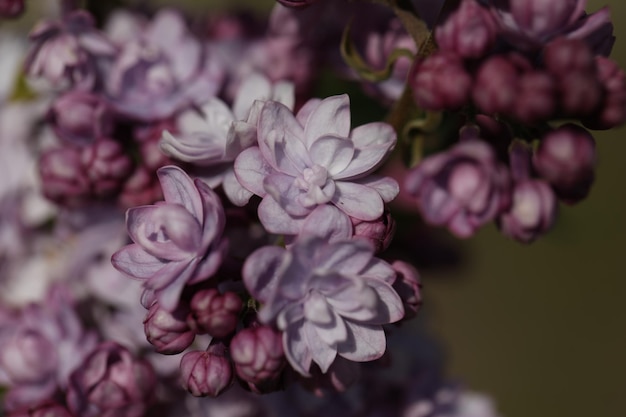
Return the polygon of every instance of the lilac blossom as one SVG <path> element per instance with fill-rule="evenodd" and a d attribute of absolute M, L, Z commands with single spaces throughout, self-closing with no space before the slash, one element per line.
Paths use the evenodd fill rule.
<path fill-rule="evenodd" d="M 125 348 L 115 342 L 104 342 L 99 345 L 84 361 L 80 367 L 71 376 L 66 398 L 69 409 L 77 417 L 140 417 L 144 415 L 153 396 L 156 383 L 154 371 L 148 363 L 135 357 Z"/>
<path fill-rule="evenodd" d="M 0 334 L 0 368 L 8 375 L 10 388 L 4 400 L 6 409 L 12 410 L 41 403 L 51 398 L 57 389 L 66 389 L 70 375 L 97 344 L 97 337 L 95 333 L 86 331 L 83 327 L 76 312 L 72 301 L 64 288 L 54 287 L 42 304 L 28 304 L 20 313 L 16 322 Z"/>
<path fill-rule="evenodd" d="M 111 59 L 117 52 L 117 48 L 101 33 L 96 29 L 93 17 L 87 11 L 75 11 L 68 14 L 60 21 L 42 21 L 31 31 L 30 36 L 33 45 L 26 59 L 26 69 L 29 76 L 46 80 L 49 84 L 55 87 L 74 87 L 86 90 L 90 89 L 94 86 L 98 79 L 100 61 Z"/>
<path fill-rule="evenodd" d="M 227 196 L 235 205 L 244 205 L 252 194 L 240 185 L 235 176 L 233 165 L 234 160 L 243 150 L 257 143 L 256 127 L 260 109 L 264 100 L 275 100 L 284 104 L 292 110 L 294 106 L 294 91 L 292 83 L 284 82 L 271 83 L 265 76 L 254 72 L 244 80 L 235 99 L 232 110 L 218 98 L 211 98 L 198 110 L 191 108 L 177 117 L 177 133 L 173 135 L 165 130 L 160 145 L 163 152 L 173 158 L 205 168 L 202 173 L 202 177 L 213 189 L 221 184 Z"/>
<path fill-rule="evenodd" d="M 324 374 L 338 357 L 358 362 L 370 361 L 382 357 L 386 347 L 385 336 L 382 325 L 400 320 L 404 313 L 401 299 L 391 286 L 396 276 L 395 271 L 385 262 L 373 256 L 373 246 L 364 240 L 340 240 L 330 243 L 320 236 L 301 236 L 289 250 L 277 247 L 263 247 L 248 257 L 243 269 L 244 282 L 251 294 L 263 304 L 258 316 L 261 322 L 274 324 L 283 332 L 283 347 L 288 361 L 295 370 L 305 376 L 309 376 L 312 363 L 316 363 Z"/>
<path fill-rule="evenodd" d="M 538 50 L 548 41 L 559 36 L 565 36 L 569 38 L 582 39 L 589 38 L 599 31 L 603 31 L 605 26 L 610 25 L 610 17 L 608 8 L 606 7 L 590 15 L 586 15 L 584 11 L 587 0 L 564 0 L 560 1 L 544 0 L 491 0 L 490 2 L 494 16 L 501 29 L 501 34 L 517 47 L 523 49 Z"/>
<path fill-rule="evenodd" d="M 161 308 L 157 302 L 152 304 L 144 321 L 144 330 L 147 340 L 156 348 L 157 352 L 164 354 L 176 354 L 182 352 L 193 343 L 195 336 L 195 332 L 188 326 L 186 321 L 187 309 L 179 305 L 175 311 L 169 312 Z"/>
<path fill-rule="evenodd" d="M 234 332 L 238 322 L 238 316 L 241 311 L 243 305 L 241 299 L 236 293 L 228 291 L 222 294 L 215 288 L 210 288 L 197 291 L 193 296 L 190 303 L 190 313 L 188 317 L 188 324 L 198 333 L 207 333 L 214 337 L 223 338 Z"/>
<path fill-rule="evenodd" d="M 50 108 L 48 115 L 48 120 L 57 136 L 63 139 L 76 144 L 83 145 L 88 144 L 96 138 L 112 133 L 113 122 L 107 113 L 105 104 L 99 95 L 84 91 L 78 90 L 70 90 L 70 91 L 56 99 Z"/>
<path fill-rule="evenodd" d="M 152 292 L 164 310 L 173 311 L 178 304 L 180 295 L 185 285 L 199 282 L 209 278 L 215 273 L 220 264 L 225 252 L 227 243 L 221 236 L 224 228 L 225 218 L 220 199 L 206 184 L 199 180 L 194 181 L 178 167 L 168 166 L 157 171 L 166 201 L 154 205 L 132 208 L 127 211 L 126 220 L 128 232 L 134 243 L 123 248 L 112 256 L 113 265 L 119 270 L 132 277 L 143 280 L 146 291 L 144 295 L 149 298 Z"/>
<path fill-rule="evenodd" d="M 142 121 L 150 121 L 168 117 L 181 110 L 200 104 L 217 93 L 221 85 L 223 72 L 217 61 L 208 58 L 202 44 L 190 34 L 181 16 L 171 10 L 165 10 L 158 13 L 138 38 L 126 43 L 115 59 L 107 76 L 105 88 L 106 96 L 109 102 L 117 112 L 124 116 Z"/>
<path fill-rule="evenodd" d="M 419 209 L 426 221 L 434 225 L 445 225 L 458 237 L 470 237 L 481 226 L 492 220 L 510 205 L 510 178 L 506 167 L 497 160 L 494 150 L 485 142 L 479 139 L 469 139 L 459 143 L 447 151 L 436 154 L 425 159 L 406 176 L 405 187 L 417 200 Z"/>
<path fill-rule="evenodd" d="M 233 375 L 232 366 L 225 354 L 225 346 L 218 344 L 210 346 L 207 351 L 191 351 L 185 354 L 182 359 L 180 365 L 181 378 L 183 387 L 189 391 L 193 396 L 207 396 L 216 397 L 233 382 Z"/>
<path fill-rule="evenodd" d="M 319 205 L 333 204 L 349 216 L 368 221 L 375 220 L 383 214 L 385 202 L 391 201 L 398 193 L 397 183 L 392 178 L 382 178 L 370 175 L 382 162 L 396 144 L 396 136 L 392 126 L 379 122 L 366 124 L 350 130 L 349 98 L 346 94 L 319 100 L 311 100 L 294 116 L 287 107 L 277 102 L 267 102 L 260 113 L 258 127 L 258 147 L 251 147 L 242 152 L 235 162 L 235 173 L 239 182 L 251 192 L 263 198 L 258 210 L 260 220 L 269 232 L 296 235 L 307 217 Z"/>

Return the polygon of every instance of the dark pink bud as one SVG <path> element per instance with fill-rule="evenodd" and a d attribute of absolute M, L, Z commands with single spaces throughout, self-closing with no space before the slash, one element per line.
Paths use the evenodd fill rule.
<path fill-rule="evenodd" d="M 148 170 L 145 166 L 138 166 L 130 176 L 126 180 L 118 196 L 118 204 L 122 207 L 127 208 L 150 204 L 163 199 L 162 191 L 156 172 Z"/>
<path fill-rule="evenodd" d="M 534 156 L 533 163 L 536 170 L 544 179 L 552 185 L 558 197 L 567 203 L 572 204 L 577 202 L 586 197 L 595 178 L 594 174 L 596 158 L 594 137 L 582 127 L 572 124 L 566 124 L 550 132 L 544 136 Z"/>
<path fill-rule="evenodd" d="M 24 9 L 24 0 L 0 0 L 0 18 L 14 18 L 19 17 L 23 13 Z"/>
<path fill-rule="evenodd" d="M 231 357 L 235 365 L 235 369 L 238 376 L 245 381 L 251 384 L 264 386 L 268 382 L 274 381 L 279 377 L 286 362 L 284 355 L 282 341 L 282 333 L 275 330 L 267 326 L 259 326 L 244 329 L 237 333 L 233 338 L 230 345 L 230 351 Z"/>
<path fill-rule="evenodd" d="M 81 161 L 81 153 L 79 149 L 72 147 L 65 147 L 63 148 L 50 150 L 43 154 L 39 162 L 39 171 L 43 186 L 43 193 L 49 199 L 57 203 L 71 206 L 86 201 L 89 195 L 89 183 L 83 168 Z"/>
<path fill-rule="evenodd" d="M 235 330 L 237 323 L 239 313 L 242 307 L 242 302 L 238 295 L 232 292 L 227 292 L 220 294 L 218 290 L 212 288 L 201 290 L 194 294 L 190 304 L 191 313 L 188 319 L 190 326 L 199 333 L 207 333 L 215 337 L 220 338 L 227 336 Z"/>
<path fill-rule="evenodd" d="M 112 123 L 105 113 L 105 107 L 99 97 L 91 93 L 78 90 L 72 90 L 55 100 L 49 112 L 49 117 L 52 127 L 57 135 L 63 139 L 81 145 L 86 145 L 97 137 L 110 133 L 112 129 Z"/>
<path fill-rule="evenodd" d="M 557 199 L 551 187 L 544 180 L 527 180 L 515 184 L 512 197 L 512 203 L 510 210 L 500 216 L 497 222 L 500 229 L 503 234 L 520 242 L 529 243 L 547 232 L 553 225 L 556 217 L 557 209 Z"/>
<path fill-rule="evenodd" d="M 453 53 L 461 56 L 465 58 L 479 58 L 486 54 L 495 42 L 498 31 L 495 20 L 490 12 L 479 4 L 474 0 L 463 0 L 458 8 L 440 25 L 435 28 L 435 37 L 440 50 Z"/>
<path fill-rule="evenodd" d="M 374 221 L 365 221 L 351 217 L 354 233 L 354 237 L 363 238 L 373 243 L 376 252 L 381 252 L 387 249 L 394 235 L 396 224 L 390 212 L 386 211 L 380 218 Z"/>
<path fill-rule="evenodd" d="M 411 264 L 401 261 L 394 261 L 391 266 L 396 272 L 396 279 L 393 284 L 393 287 L 396 291 L 402 300 L 405 312 L 404 320 L 413 318 L 422 305 L 422 297 L 421 290 L 422 286 L 419 273 Z"/>
<path fill-rule="evenodd" d="M 195 332 L 188 327 L 186 320 L 187 311 L 184 307 L 180 306 L 173 312 L 169 312 L 161 308 L 156 301 L 150 308 L 144 322 L 144 330 L 148 341 L 156 347 L 157 352 L 164 354 L 176 354 L 181 352 L 191 345 L 195 337 Z"/>
<path fill-rule="evenodd" d="M 473 99 L 477 106 L 484 112 L 488 114 L 502 113 L 506 114 L 510 114 L 514 108 L 518 96 L 519 84 L 519 79 L 518 70 L 515 64 L 505 56 L 497 55 L 485 61 L 480 67 L 477 74 L 472 93 Z"/>
<path fill-rule="evenodd" d="M 626 75 L 616 62 L 608 58 L 601 56 L 595 57 L 595 64 L 599 82 L 602 84 L 604 92 L 599 108 L 592 116 L 584 120 L 584 125 L 592 129 L 609 129 L 620 125 L 626 122 Z"/>
<path fill-rule="evenodd" d="M 533 71 L 521 75 L 519 79 L 519 93 L 514 106 L 513 111 L 516 118 L 523 123 L 532 124 L 541 121 L 549 120 L 556 111 L 556 87 L 554 79 L 548 73 L 537 71 Z"/>
<path fill-rule="evenodd" d="M 462 59 L 458 55 L 440 52 L 430 56 L 420 63 L 416 62 L 409 75 L 409 82 L 412 88 L 414 98 L 417 104 L 425 109 L 434 110 L 456 109 L 466 104 L 472 83 L 472 79 L 465 69 Z"/>
<path fill-rule="evenodd" d="M 595 75 L 595 74 L 577 71 L 572 72 L 564 75 L 560 79 L 560 89 L 561 97 L 560 104 L 564 117 L 581 117 L 588 116 L 594 112 L 600 105 L 602 93 L 602 87 Z"/>
<path fill-rule="evenodd" d="M 592 73 L 594 69 L 594 57 L 588 45 L 582 40 L 562 38 L 558 38 L 548 43 L 543 52 L 544 65 L 548 71 L 557 77 L 562 76 L 572 71 L 579 71 Z"/>
<path fill-rule="evenodd" d="M 84 148 L 81 153 L 81 161 L 89 180 L 93 194 L 97 197 L 107 197 L 111 196 L 119 190 L 125 180 L 132 172 L 133 164 L 130 158 L 125 152 L 120 143 L 112 139 L 104 138 L 100 138 L 89 146 Z"/>
<path fill-rule="evenodd" d="M 70 410 L 76 417 L 96 417 L 105 416 L 128 417 L 139 417 L 143 416 L 153 395 L 156 382 L 154 371 L 148 362 L 136 359 L 127 349 L 113 342 L 106 342 L 101 344 L 87 357 L 83 363 L 70 377 L 70 381 L 67 393 L 67 403 Z"/>
<path fill-rule="evenodd" d="M 216 345 L 209 348 L 212 352 L 206 351 L 192 351 L 185 354 L 182 359 L 180 365 L 181 378 L 183 387 L 188 390 L 191 394 L 197 397 L 207 396 L 216 397 L 232 383 L 233 378 L 232 367 L 230 362 L 223 352 L 223 345 L 221 345 L 222 349 L 215 349 Z"/>
<path fill-rule="evenodd" d="M 14 411 L 14 412 L 8 414 L 7 417 L 72 417 L 68 410 L 63 406 L 55 402 L 49 402 L 27 410 Z"/>

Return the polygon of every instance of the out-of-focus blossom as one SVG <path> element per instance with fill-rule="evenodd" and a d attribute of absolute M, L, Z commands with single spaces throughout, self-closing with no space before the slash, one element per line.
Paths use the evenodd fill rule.
<path fill-rule="evenodd" d="M 97 344 L 97 337 L 94 333 L 85 331 L 82 326 L 71 302 L 64 289 L 57 287 L 48 293 L 48 298 L 43 303 L 27 305 L 20 313 L 15 323 L 0 334 L 0 367 L 9 379 L 9 389 L 4 400 L 6 410 L 15 410 L 23 407 L 37 405 L 51 398 L 57 389 L 66 389 L 71 372 L 78 368 L 83 360 Z"/>
<path fill-rule="evenodd" d="M 238 316 L 242 308 L 242 302 L 240 297 L 233 292 L 226 292 L 221 295 L 217 289 L 211 288 L 197 291 L 193 296 L 190 303 L 190 313 L 188 321 L 192 328 L 198 333 L 207 333 L 214 337 L 221 338 L 225 337 L 234 332 L 238 322 Z"/>
<path fill-rule="evenodd" d="M 126 153 L 121 143 L 113 139 L 102 137 L 94 141 L 91 145 L 86 147 L 81 150 L 81 161 L 85 175 L 89 181 L 91 193 L 98 198 L 105 198 L 113 195 L 120 189 L 123 182 L 131 173 L 133 166 L 130 156 Z"/>
<path fill-rule="evenodd" d="M 55 88 L 72 86 L 85 90 L 91 89 L 98 80 L 98 60 L 110 59 L 116 54 L 117 48 L 101 33 L 96 29 L 93 17 L 87 11 L 73 11 L 66 15 L 62 21 L 42 21 L 30 32 L 30 38 L 33 44 L 26 60 L 26 71 L 32 78 L 42 78 Z"/>
<path fill-rule="evenodd" d="M 203 396 L 207 396 L 216 397 L 224 390 L 231 385 L 233 378 L 232 365 L 224 353 L 225 347 L 222 345 L 214 345 L 209 347 L 208 351 L 192 351 L 185 354 L 182 359 L 180 365 L 181 380 L 184 388 L 188 390 L 191 394 L 198 397 Z"/>
<path fill-rule="evenodd" d="M 403 261 L 394 261 L 391 265 L 396 272 L 396 278 L 393 284 L 393 287 L 396 291 L 402 300 L 405 312 L 404 320 L 412 318 L 415 316 L 422 304 L 422 294 L 421 290 L 422 286 L 419 272 L 415 267 L 408 263 Z"/>
<path fill-rule="evenodd" d="M 12 412 L 7 415 L 9 417 L 72 417 L 66 407 L 55 402 L 51 402 L 35 407 L 28 407 L 28 409 L 24 409 L 19 411 Z"/>
<path fill-rule="evenodd" d="M 79 205 L 87 199 L 89 194 L 89 183 L 83 170 L 83 166 L 81 162 L 81 153 L 80 149 L 73 147 L 61 147 L 63 148 L 53 149 L 48 151 L 41 156 L 39 163 L 39 169 L 40 175 L 43 185 L 43 194 L 49 199 L 55 202 L 63 205 L 72 206 Z"/>
<path fill-rule="evenodd" d="M 609 11 L 606 7 L 590 15 L 585 14 L 584 9 L 588 0 L 565 0 L 556 2 L 548 0 L 493 0 L 489 2 L 502 32 L 501 35 L 518 48 L 533 50 L 538 50 L 548 41 L 559 36 L 580 39 L 591 38 L 598 32 L 611 25 Z"/>
<path fill-rule="evenodd" d="M 190 34 L 181 16 L 172 10 L 165 10 L 158 13 L 142 33 L 140 37 L 127 42 L 116 58 L 107 75 L 105 90 L 109 102 L 117 112 L 132 119 L 147 121 L 165 118 L 193 105 L 200 105 L 219 91 L 223 76 L 223 72 L 216 60 L 208 58 L 201 43 Z"/>
<path fill-rule="evenodd" d="M 327 243 L 325 238 L 314 236 L 301 236 L 289 250 L 276 247 L 263 247 L 248 257 L 243 269 L 244 282 L 252 295 L 263 304 L 258 316 L 262 322 L 276 324 L 283 333 L 283 345 L 287 359 L 293 368 L 301 374 L 307 376 L 314 361 L 325 374 L 338 356 L 357 362 L 371 361 L 382 356 L 385 351 L 386 343 L 382 325 L 400 320 L 404 313 L 401 299 L 391 286 L 396 276 L 391 266 L 379 259 L 373 257 L 373 248 L 368 242 L 361 240 L 343 240 Z"/>
<path fill-rule="evenodd" d="M 277 380 L 285 365 L 285 359 L 282 342 L 282 334 L 267 326 L 254 326 L 239 331 L 233 338 L 230 344 L 230 354 L 235 366 L 235 371 L 239 377 L 250 384 L 252 389 L 263 391 L 268 383 L 271 385 Z"/>
<path fill-rule="evenodd" d="M 14 18 L 19 17 L 23 13 L 24 9 L 24 0 L 0 0 L 0 18 Z"/>
<path fill-rule="evenodd" d="M 137 359 L 125 348 L 115 342 L 104 342 L 97 346 L 95 350 L 86 358 L 82 364 L 71 376 L 66 398 L 69 409 L 76 417 L 118 417 L 139 417 L 143 416 L 153 396 L 156 383 L 155 375 L 152 368 L 147 362 Z"/>
<path fill-rule="evenodd" d="M 596 155 L 594 138 L 588 131 L 581 127 L 573 124 L 566 124 L 549 132 L 543 137 L 533 159 L 533 165 L 542 178 L 546 180 L 554 189 L 558 197 L 563 201 L 569 204 L 574 204 L 586 197 L 595 178 Z"/>
<path fill-rule="evenodd" d="M 128 275 L 145 281 L 144 286 L 149 293 L 153 292 L 161 307 L 168 311 L 173 311 L 178 304 L 180 295 L 185 285 L 200 282 L 212 276 L 219 266 L 226 249 L 227 243 L 221 236 L 224 228 L 225 218 L 220 199 L 206 184 L 199 180 L 192 180 L 181 168 L 171 166 L 159 169 L 158 174 L 166 201 L 154 205 L 137 207 L 127 210 L 126 222 L 129 234 L 134 243 L 123 248 L 112 256 L 113 265 L 119 270 Z"/>
<path fill-rule="evenodd" d="M 417 199 L 418 207 L 426 221 L 434 225 L 445 225 L 456 235 L 463 238 L 471 236 L 481 226 L 492 220 L 510 205 L 510 178 L 506 167 L 498 161 L 492 148 L 484 141 L 477 139 L 468 139 L 441 153 L 428 157 L 409 173 L 405 181 L 405 187 Z"/>
<path fill-rule="evenodd" d="M 258 210 L 261 221 L 267 230 L 273 233 L 297 234 L 307 216 L 319 205 L 333 204 L 349 216 L 368 221 L 377 219 L 383 214 L 385 202 L 391 201 L 398 193 L 397 183 L 392 178 L 381 178 L 370 175 L 382 162 L 395 145 L 396 136 L 392 126 L 380 122 L 370 123 L 350 130 L 349 98 L 346 94 L 319 100 L 311 100 L 294 116 L 288 108 L 277 102 L 267 102 L 260 113 L 257 133 L 259 146 L 249 148 L 242 152 L 235 162 L 235 172 L 240 183 L 250 191 L 263 198 Z"/>
<path fill-rule="evenodd" d="M 233 167 L 233 161 L 243 150 L 257 143 L 257 124 L 262 101 L 273 100 L 283 103 L 292 110 L 294 106 L 294 95 L 293 84 L 286 82 L 280 82 L 273 84 L 263 75 L 255 73 L 246 78 L 240 87 L 231 112 L 226 104 L 217 98 L 210 98 L 199 111 L 195 109 L 186 111 L 177 118 L 177 132 L 175 136 L 165 130 L 161 142 L 161 150 L 173 158 L 206 168 L 201 177 L 213 188 L 221 185 L 229 199 L 236 205 L 244 205 L 252 194 L 241 186 L 236 179 Z"/>
<path fill-rule="evenodd" d="M 489 10 L 483 7 L 475 0 L 463 0 L 455 11 L 450 15 L 446 19 L 443 23 L 437 26 L 435 32 L 435 37 L 438 47 L 443 51 L 454 53 L 464 58 L 479 58 L 485 55 L 495 42 L 498 34 L 497 26 L 495 21 Z"/>
<path fill-rule="evenodd" d="M 472 98 L 481 111 L 487 114 L 494 114 L 498 113 L 511 114 L 515 108 L 519 87 L 519 79 L 520 71 L 517 66 L 518 62 L 514 59 L 519 57 L 522 62 L 526 62 L 519 56 L 495 55 L 482 62 L 476 74 L 476 78 L 472 88 Z"/>
<path fill-rule="evenodd" d="M 81 145 L 85 145 L 99 137 L 105 136 L 111 133 L 112 129 L 111 119 L 107 117 L 106 108 L 101 98 L 97 95 L 92 93 L 79 90 L 72 90 L 56 99 L 50 108 L 48 115 L 48 119 L 51 124 L 54 131 L 59 137 L 70 142 Z"/>
<path fill-rule="evenodd" d="M 249 393 L 240 388 L 235 385 L 230 389 L 220 395 L 216 398 L 202 398 L 191 396 L 187 396 L 185 403 L 189 417 L 269 417 L 275 415 L 261 399 L 260 396 Z"/>
<path fill-rule="evenodd" d="M 192 344 L 195 337 L 195 332 L 188 326 L 186 320 L 187 310 L 180 305 L 174 312 L 169 312 L 161 308 L 157 302 L 152 304 L 144 321 L 144 330 L 147 340 L 156 348 L 157 352 L 164 354 L 175 354 L 180 353 Z"/>
<path fill-rule="evenodd" d="M 425 109 L 432 110 L 456 109 L 466 104 L 472 85 L 472 78 L 465 68 L 462 60 L 458 55 L 444 52 L 437 52 L 422 61 L 416 61 L 412 68 L 408 81 L 411 86 L 414 98 L 417 104 Z"/>
<path fill-rule="evenodd" d="M 277 0 L 279 3 L 287 7 L 290 7 L 299 8 L 308 6 L 314 3 L 319 0 Z"/>
<path fill-rule="evenodd" d="M 626 74 L 618 65 L 615 61 L 598 55 L 595 59 L 596 69 L 599 80 L 604 89 L 604 95 L 599 108 L 596 112 L 583 120 L 584 125 L 593 129 L 609 129 L 620 125 L 626 122 Z"/>

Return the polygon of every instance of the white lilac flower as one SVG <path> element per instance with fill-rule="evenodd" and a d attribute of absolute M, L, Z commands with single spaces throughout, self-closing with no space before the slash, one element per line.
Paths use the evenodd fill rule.
<path fill-rule="evenodd" d="M 271 83 L 269 79 L 258 73 L 252 73 L 242 84 L 235 99 L 232 110 L 220 99 L 212 97 L 198 110 L 192 109 L 183 112 L 177 119 L 178 134 L 173 135 L 165 130 L 160 145 L 164 153 L 173 158 L 206 168 L 201 177 L 213 188 L 222 185 L 227 197 L 236 205 L 244 205 L 252 194 L 240 185 L 234 174 L 233 161 L 245 149 L 254 145 L 257 141 L 256 128 L 259 111 L 265 100 L 277 100 L 292 109 L 295 101 L 293 84 L 286 82 Z"/>
<path fill-rule="evenodd" d="M 126 220 L 128 232 L 134 243 L 126 246 L 112 256 L 112 263 L 119 270 L 128 275 L 145 281 L 144 298 L 155 297 L 163 308 L 172 312 L 178 304 L 180 295 L 185 285 L 199 282 L 209 278 L 217 271 L 226 250 L 227 242 L 221 237 L 225 224 L 225 215 L 219 198 L 208 186 L 198 179 L 193 180 L 179 168 L 174 166 L 166 166 L 157 171 L 166 201 L 157 204 L 132 208 L 127 211 Z"/>
<path fill-rule="evenodd" d="M 380 122 L 366 124 L 351 130 L 349 99 L 346 94 L 327 98 L 309 100 L 295 116 L 284 104 L 276 102 L 266 102 L 260 113 L 257 129 L 258 145 L 244 150 L 235 161 L 235 173 L 240 183 L 251 192 L 262 197 L 258 212 L 261 222 L 269 232 L 293 235 L 298 234 L 308 215 L 318 206 L 332 204 L 351 217 L 367 221 L 376 220 L 383 214 L 385 202 L 391 201 L 398 194 L 398 186 L 394 179 L 377 177 L 370 174 L 379 166 L 396 144 L 396 134 L 390 125 Z"/>
<path fill-rule="evenodd" d="M 402 301 L 391 285 L 397 275 L 389 264 L 374 257 L 372 244 L 364 240 L 339 240 L 329 243 L 326 238 L 313 235 L 301 236 L 289 250 L 274 246 L 260 248 L 247 259 L 243 269 L 244 283 L 252 295 L 263 304 L 258 316 L 262 322 L 276 325 L 283 333 L 283 345 L 287 359 L 293 368 L 306 377 L 314 361 L 325 374 L 338 356 L 352 361 L 361 362 L 374 360 L 382 356 L 386 348 L 386 340 L 382 325 L 400 320 L 404 314 Z"/>

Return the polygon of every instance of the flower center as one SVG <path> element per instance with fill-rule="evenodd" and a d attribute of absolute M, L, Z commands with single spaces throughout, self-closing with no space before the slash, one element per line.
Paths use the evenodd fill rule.
<path fill-rule="evenodd" d="M 299 198 L 302 205 L 306 207 L 310 207 L 327 203 L 331 199 L 334 192 L 334 182 L 328 178 L 328 171 L 323 167 L 317 164 L 310 168 L 305 168 L 302 172 L 300 176 L 295 179 L 295 185 L 302 191 L 302 195 Z"/>

